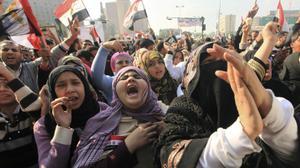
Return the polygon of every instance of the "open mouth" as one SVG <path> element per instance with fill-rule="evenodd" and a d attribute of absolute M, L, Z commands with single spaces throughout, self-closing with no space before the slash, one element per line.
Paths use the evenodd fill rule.
<path fill-rule="evenodd" d="M 127 90 L 127 94 L 130 96 L 132 96 L 137 95 L 138 91 L 138 90 L 137 86 L 131 85 L 133 86 L 129 86 Z"/>
<path fill-rule="evenodd" d="M 78 99 L 78 97 L 72 96 L 70 97 L 68 97 L 68 101 L 71 102 L 77 101 Z"/>

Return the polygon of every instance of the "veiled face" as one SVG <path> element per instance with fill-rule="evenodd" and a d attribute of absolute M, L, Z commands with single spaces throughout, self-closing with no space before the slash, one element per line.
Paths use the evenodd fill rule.
<path fill-rule="evenodd" d="M 129 71 L 120 76 L 118 81 L 116 85 L 116 89 L 117 95 L 120 100 L 125 106 L 126 107 L 130 109 L 137 109 L 141 107 L 145 102 L 147 97 L 148 87 L 149 87 L 146 81 L 138 74 L 134 71 Z"/>

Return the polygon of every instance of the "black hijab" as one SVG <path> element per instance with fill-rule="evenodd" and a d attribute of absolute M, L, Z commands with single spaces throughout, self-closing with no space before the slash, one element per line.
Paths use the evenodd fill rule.
<path fill-rule="evenodd" d="M 88 83 L 86 79 L 79 70 L 71 66 L 65 65 L 56 68 L 51 72 L 48 79 L 47 84 L 49 91 L 50 101 L 56 100 L 57 96 L 55 92 L 55 85 L 60 75 L 65 72 L 71 72 L 75 74 L 82 82 L 84 86 L 85 96 L 84 100 L 82 104 L 78 109 L 72 110 L 72 119 L 70 127 L 75 129 L 76 130 L 78 128 L 83 129 L 88 119 L 92 117 L 100 111 L 100 108 L 98 103 L 94 98 L 91 91 Z M 52 109 L 45 116 L 45 126 L 48 133 L 52 136 L 54 135 L 55 128 L 57 124 L 56 123 L 52 113 Z M 79 138 L 78 133 L 75 131 L 72 138 L 71 151 L 71 156 L 78 142 Z"/>
<path fill-rule="evenodd" d="M 207 49 L 212 47 L 214 43 L 210 42 L 202 45 L 196 49 L 193 53 L 192 57 L 196 57 L 197 63 L 196 69 L 196 73 L 192 80 L 187 84 L 187 88 L 185 90 L 185 95 L 197 101 L 205 113 L 209 115 L 214 123 L 215 128 L 221 127 L 226 128 L 232 124 L 236 119 L 238 117 L 238 113 L 235 104 L 233 93 L 229 85 L 224 81 L 215 76 L 215 70 L 227 70 L 227 63 L 224 61 L 218 61 L 214 60 L 210 61 L 206 61 L 210 54 L 207 53 Z"/>

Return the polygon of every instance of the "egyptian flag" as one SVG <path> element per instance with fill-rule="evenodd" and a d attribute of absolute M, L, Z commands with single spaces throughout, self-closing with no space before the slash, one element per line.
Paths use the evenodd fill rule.
<path fill-rule="evenodd" d="M 83 0 L 65 0 L 64 2 L 57 7 L 54 14 L 56 18 L 60 20 L 66 27 L 69 25 L 69 19 L 70 21 L 72 20 L 76 17 L 77 17 L 79 21 L 83 21 L 85 18 L 89 17 L 89 13 L 88 12 L 82 1 Z"/>
<path fill-rule="evenodd" d="M 142 19 L 147 18 L 146 10 L 144 9 L 143 5 L 142 0 L 134 0 L 130 7 L 129 8 L 126 14 L 124 19 L 123 26 L 130 30 L 134 31 L 134 25 L 135 21 Z"/>
<path fill-rule="evenodd" d="M 24 45 L 20 42 L 26 42 L 26 47 L 34 48 L 38 49 L 40 48 L 39 43 L 39 37 L 37 37 L 42 35 L 39 25 L 34 15 L 33 14 L 31 7 L 28 1 L 29 0 L 14 0 L 8 7 L 3 15 L 1 16 L 0 21 L 0 36 L 7 36 L 9 37 L 17 43 L 21 45 Z"/>
<path fill-rule="evenodd" d="M 284 15 L 284 11 L 280 0 L 279 1 L 277 7 L 277 15 L 279 22 L 280 27 L 281 25 L 281 31 L 284 31 L 289 32 L 289 26 L 286 19 Z"/>

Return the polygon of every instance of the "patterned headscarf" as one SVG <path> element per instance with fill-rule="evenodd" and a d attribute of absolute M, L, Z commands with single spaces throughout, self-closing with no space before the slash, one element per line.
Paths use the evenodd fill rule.
<path fill-rule="evenodd" d="M 96 125 L 90 125 L 88 123 L 81 137 L 81 142 L 76 149 L 78 156 L 74 158 L 75 163 L 73 167 L 84 167 L 96 162 L 100 158 L 103 153 L 105 147 L 109 141 L 110 135 L 117 131 L 118 126 L 122 116 L 122 113 L 132 117 L 140 122 L 154 122 L 162 120 L 163 114 L 157 102 L 156 96 L 149 86 L 150 86 L 149 81 L 143 71 L 133 66 L 129 66 L 124 68 L 119 71 L 115 78 L 113 82 L 113 99 L 110 107 L 104 104 L 101 105 L 101 112 L 97 116 L 92 118 L 90 123 L 92 124 L 99 123 Z M 133 71 L 137 73 L 140 77 L 146 81 L 148 85 L 148 91 L 146 95 L 146 102 L 139 108 L 135 110 L 130 110 L 124 106 L 118 97 L 116 91 L 116 86 L 119 81 L 120 77 L 124 74 L 129 71 Z"/>
<path fill-rule="evenodd" d="M 162 102 L 168 105 L 170 104 L 173 99 L 177 96 L 176 93 L 178 83 L 171 77 L 167 69 L 165 67 L 165 73 L 162 79 L 159 80 L 151 76 L 151 75 L 148 70 L 150 66 L 149 64 L 151 60 L 157 59 L 162 62 L 164 62 L 164 61 L 161 55 L 158 51 L 149 51 L 145 53 L 142 58 L 142 64 L 141 68 L 145 70 L 145 73 L 146 71 L 148 75 L 150 80 L 152 90 L 157 94 L 159 100 L 162 100 Z"/>

